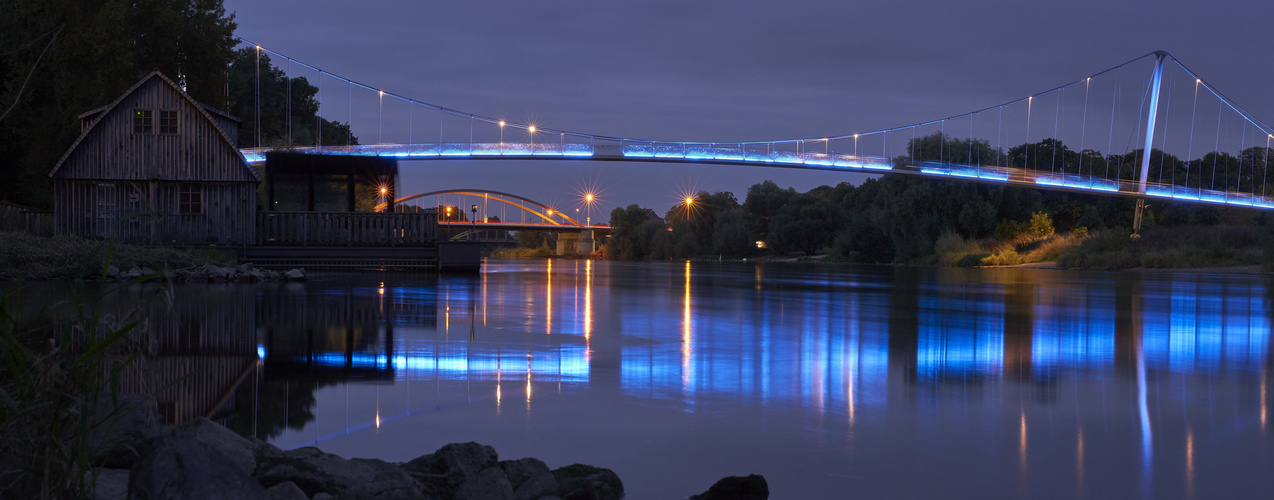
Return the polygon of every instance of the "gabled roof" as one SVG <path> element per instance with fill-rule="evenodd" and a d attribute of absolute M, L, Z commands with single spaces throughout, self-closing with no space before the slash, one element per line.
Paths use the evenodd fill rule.
<path fill-rule="evenodd" d="M 102 116 L 110 114 L 125 99 L 151 80 L 156 79 L 165 84 L 189 102 L 208 122 L 213 124 L 219 135 L 227 146 L 238 152 L 237 146 L 221 127 L 215 126 L 216 122 L 209 113 L 210 108 L 196 101 L 158 70 L 154 70 L 136 83 L 109 105 L 91 110 L 78 116 L 82 119 L 95 114 Z M 98 118 L 85 130 L 67 150 L 48 175 L 53 178 L 76 149 L 104 120 Z M 255 179 L 260 180 L 255 171 L 248 167 L 246 161 L 240 152 L 239 157 L 243 161 L 242 165 Z M 232 120 L 239 121 L 237 118 L 218 111 L 218 113 Z"/>

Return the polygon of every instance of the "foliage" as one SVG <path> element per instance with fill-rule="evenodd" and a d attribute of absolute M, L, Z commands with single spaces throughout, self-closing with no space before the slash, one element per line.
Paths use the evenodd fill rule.
<path fill-rule="evenodd" d="M 1053 235 L 1055 231 L 1052 220 L 1047 213 L 1041 212 L 1035 212 L 1027 223 L 1026 232 L 1032 239 L 1037 240 L 1043 239 Z"/>
<path fill-rule="evenodd" d="M 0 496 L 7 498 L 67 498 L 90 497 L 93 489 L 92 459 L 97 450 L 111 443 L 108 437 L 96 436 L 96 430 L 125 415 L 131 409 L 119 403 L 119 376 L 135 359 L 139 351 L 128 349 L 126 339 L 139 322 L 110 321 L 97 307 L 86 310 L 75 304 L 72 319 L 68 321 L 57 320 L 47 307 L 32 319 L 20 318 L 10 306 L 7 295 L 0 300 L 0 463 L 8 467 L 0 467 Z"/>
<path fill-rule="evenodd" d="M 1018 265 L 1025 262 L 1021 255 L 1015 250 L 1011 248 L 999 250 L 981 260 L 981 265 L 994 266 Z"/>
<path fill-rule="evenodd" d="M 320 145 L 336 146 L 359 145 L 358 137 L 352 135 L 350 124 L 329 120 L 319 116 L 318 88 L 310 84 L 305 77 L 289 77 L 282 69 L 274 66 L 268 53 L 249 46 L 235 51 L 227 76 L 231 94 L 228 98 L 230 114 L 242 119 L 237 140 L 239 147 L 257 147 L 257 120 L 260 119 L 260 147 L 316 146 L 316 135 Z"/>
<path fill-rule="evenodd" d="M 526 249 L 536 249 L 542 247 L 552 250 L 556 248 L 557 233 L 546 231 L 523 230 L 515 232 L 519 248 Z"/>
<path fill-rule="evenodd" d="M 168 248 L 153 248 L 84 239 L 70 236 L 38 237 L 23 233 L 0 233 L 0 276 L 21 277 L 36 279 L 62 278 L 67 279 L 87 279 L 101 276 L 107 261 L 124 270 L 134 267 L 147 267 L 158 270 L 186 268 L 211 263 L 221 264 L 226 262 L 225 257 L 214 251 L 203 251 L 191 252 Z"/>
<path fill-rule="evenodd" d="M 224 101 L 225 70 L 233 54 L 234 15 L 226 13 L 221 0 L 148 0 L 100 2 L 72 0 L 19 0 L 0 3 L 0 85 L 0 187 L 0 198 L 39 208 L 51 207 L 52 188 L 47 174 L 80 132 L 75 116 L 110 103 L 154 68 L 185 86 L 194 99 L 213 105 Z"/>
<path fill-rule="evenodd" d="M 1143 231 L 1139 240 L 1129 240 L 1129 231 L 1109 230 L 1092 233 L 1073 249 L 1061 253 L 1056 260 L 1059 267 L 1098 269 L 1218 267 L 1260 265 L 1270 261 L 1267 250 L 1273 242 L 1268 229 L 1254 226 L 1243 227 L 1217 225 L 1213 226 L 1156 227 Z"/>
<path fill-rule="evenodd" d="M 519 248 L 504 248 L 495 250 L 491 255 L 492 258 L 499 259 L 532 259 L 554 257 L 554 250 L 546 246 L 540 246 L 535 248 L 517 247 Z"/>

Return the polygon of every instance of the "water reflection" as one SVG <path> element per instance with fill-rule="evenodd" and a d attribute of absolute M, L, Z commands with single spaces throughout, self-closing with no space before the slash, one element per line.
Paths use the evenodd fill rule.
<path fill-rule="evenodd" d="M 239 431 L 291 447 L 317 443 L 354 454 L 402 460 L 420 453 L 399 448 L 426 425 L 485 437 L 513 420 L 552 436 L 585 436 L 643 408 L 668 409 L 625 430 L 648 436 L 624 445 L 636 484 L 660 484 L 670 473 L 639 464 L 660 462 L 643 452 L 642 442 L 660 443 L 662 432 L 705 419 L 713 427 L 750 429 L 756 439 L 805 432 L 780 444 L 827 458 L 823 478 L 809 483 L 810 463 L 786 468 L 761 462 L 777 480 L 795 498 L 876 481 L 893 496 L 929 497 L 945 492 L 938 484 L 970 477 L 1015 484 L 1010 495 L 993 488 L 981 496 L 1189 497 L 1244 490 L 1260 482 L 1242 473 L 1270 466 L 1267 423 L 1270 350 L 1270 292 L 1264 280 L 1246 276 L 894 268 L 831 268 L 703 263 L 627 263 L 551 261 L 490 263 L 479 277 L 339 276 L 302 284 L 180 288 L 167 318 L 172 339 L 203 339 L 166 348 L 219 369 L 195 394 L 234 395 L 221 411 L 186 408 L 172 414 L 214 413 Z M 656 445 L 658 454 L 676 453 L 707 459 L 723 442 Z M 897 475 L 920 466 L 934 480 L 908 483 Z M 1225 471 L 1206 465 L 1235 457 L 1248 464 Z M 645 496 L 685 495 L 668 487 Z M 366 432 L 387 439 L 343 439 Z M 845 480 L 844 469 L 865 471 Z"/>

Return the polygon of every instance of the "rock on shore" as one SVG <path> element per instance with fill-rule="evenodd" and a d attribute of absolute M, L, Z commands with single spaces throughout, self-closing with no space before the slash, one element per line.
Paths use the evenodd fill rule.
<path fill-rule="evenodd" d="M 260 269 L 249 263 L 233 267 L 218 266 L 213 264 L 183 269 L 159 271 L 144 267 L 140 268 L 135 266 L 125 271 L 113 265 L 107 267 L 105 275 L 108 280 L 128 281 L 146 276 L 156 276 L 175 281 L 214 282 L 250 282 L 273 281 L 306 281 L 307 275 L 303 268 L 293 269 L 283 272 Z"/>
<path fill-rule="evenodd" d="M 284 451 L 261 440 L 247 439 L 203 417 L 178 426 L 159 426 L 151 412 L 157 411 L 153 405 L 139 405 L 130 424 L 140 427 L 115 434 L 115 438 L 98 457 L 96 499 L 303 499 L 560 500 L 615 500 L 623 498 L 623 484 L 612 470 L 577 464 L 552 470 L 542 461 L 532 458 L 500 461 L 494 448 L 473 442 L 447 444 L 435 452 L 399 465 L 374 459 L 347 459 L 310 447 Z"/>

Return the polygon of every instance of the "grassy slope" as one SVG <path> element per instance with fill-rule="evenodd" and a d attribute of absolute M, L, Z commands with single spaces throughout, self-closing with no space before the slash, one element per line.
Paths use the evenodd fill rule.
<path fill-rule="evenodd" d="M 186 268 L 211 263 L 224 263 L 227 259 L 213 251 L 192 252 L 165 248 L 151 248 L 62 236 L 49 238 L 32 236 L 24 233 L 0 233 L 0 276 L 13 278 L 48 279 L 60 278 L 71 279 L 99 277 L 108 263 L 124 270 L 137 266 L 158 270 Z"/>

